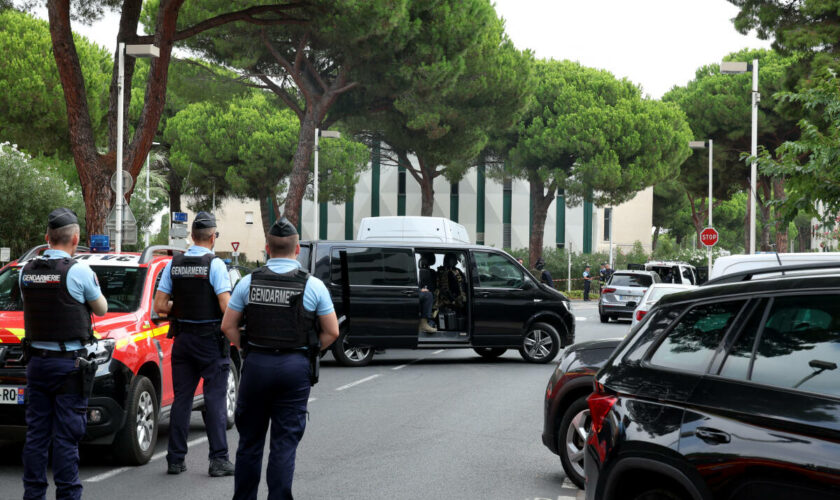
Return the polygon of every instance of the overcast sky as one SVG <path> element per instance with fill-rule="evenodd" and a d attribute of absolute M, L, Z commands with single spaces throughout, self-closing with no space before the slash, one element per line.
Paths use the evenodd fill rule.
<path fill-rule="evenodd" d="M 625 77 L 642 86 L 643 92 L 657 99 L 675 85 L 683 85 L 694 78 L 695 70 L 703 65 L 720 61 L 723 55 L 745 48 L 769 48 L 770 43 L 751 36 L 742 36 L 735 30 L 731 20 L 739 10 L 725 0 L 495 0 L 497 13 L 506 20 L 506 31 L 517 47 L 534 51 L 536 57 L 575 60 L 586 66 L 608 70 L 618 77 Z"/>
<path fill-rule="evenodd" d="M 518 48 L 532 50 L 538 58 L 571 59 L 587 66 L 608 70 L 618 77 L 625 77 L 642 86 L 644 93 L 658 99 L 674 85 L 683 85 L 693 78 L 697 68 L 705 64 L 719 62 L 724 55 L 747 47 L 754 48 L 769 47 L 769 42 L 760 40 L 753 36 L 743 36 L 736 32 L 731 21 L 738 9 L 725 0 L 495 0 L 497 13 L 505 19 L 507 32 Z M 118 18 L 116 14 L 109 14 L 93 27 L 74 22 L 74 30 L 112 50 L 116 39 Z M 38 14 L 46 19 L 46 10 L 42 9 Z"/>

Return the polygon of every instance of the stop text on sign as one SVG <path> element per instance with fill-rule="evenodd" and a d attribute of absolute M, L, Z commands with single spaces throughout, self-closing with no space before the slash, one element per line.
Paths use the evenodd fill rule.
<path fill-rule="evenodd" d="M 718 241 L 719 237 L 719 233 L 714 228 L 708 227 L 703 230 L 700 234 L 700 239 L 703 244 L 708 247 L 714 246 Z"/>

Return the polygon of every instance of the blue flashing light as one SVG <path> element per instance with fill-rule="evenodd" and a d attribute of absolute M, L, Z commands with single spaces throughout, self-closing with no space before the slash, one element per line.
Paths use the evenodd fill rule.
<path fill-rule="evenodd" d="M 90 235 L 90 252 L 95 253 L 106 253 L 110 251 L 110 240 L 109 235 Z"/>

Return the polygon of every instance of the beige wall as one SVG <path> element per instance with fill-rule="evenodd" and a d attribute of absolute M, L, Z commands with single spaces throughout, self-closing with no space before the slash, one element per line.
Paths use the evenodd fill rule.
<path fill-rule="evenodd" d="M 231 243 L 235 241 L 239 242 L 240 262 L 244 259 L 263 262 L 265 242 L 261 219 L 260 204 L 255 200 L 241 200 L 229 198 L 215 208 L 219 234 L 214 251 L 221 256 L 228 256 L 233 251 Z M 188 217 L 188 224 L 191 225 L 195 215 L 193 211 L 187 209 Z M 253 212 L 253 223 L 246 223 L 246 212 Z M 187 199 L 182 205 L 188 205 Z"/>
<path fill-rule="evenodd" d="M 613 209 L 613 239 L 614 251 L 619 247 L 625 253 L 631 249 L 636 241 L 640 241 L 647 252 L 651 252 L 652 238 L 653 186 L 640 192 L 631 200 Z M 603 207 L 597 210 L 598 218 L 597 249 L 602 252 L 609 252 L 609 239 L 604 239 L 604 216 Z"/>

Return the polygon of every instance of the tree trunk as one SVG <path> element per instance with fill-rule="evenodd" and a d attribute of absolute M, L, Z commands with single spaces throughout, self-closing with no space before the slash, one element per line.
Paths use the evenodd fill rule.
<path fill-rule="evenodd" d="M 426 164 L 422 158 L 418 157 L 421 173 L 421 180 L 420 184 L 421 190 L 421 216 L 433 216 L 434 200 L 434 175 L 426 168 Z"/>
<path fill-rule="evenodd" d="M 704 226 L 703 224 L 708 210 L 704 211 L 698 211 L 695 204 L 695 200 L 687 190 L 686 193 L 691 209 L 691 216 L 697 237 L 695 243 L 695 248 L 702 249 L 703 247 L 700 236 Z"/>
<path fill-rule="evenodd" d="M 765 176 L 760 176 L 760 185 L 764 199 L 757 199 L 758 209 L 761 222 L 760 240 L 761 242 L 761 251 L 771 251 L 770 240 L 770 208 L 771 190 L 770 179 Z"/>
<path fill-rule="evenodd" d="M 788 229 L 788 225 L 785 221 L 780 208 L 775 208 L 775 232 L 776 248 L 777 252 L 782 253 L 787 252 L 789 246 Z M 785 199 L 785 179 L 782 177 L 772 179 L 774 200 L 779 203 Z"/>
<path fill-rule="evenodd" d="M 556 188 L 554 185 L 550 185 L 546 194 L 545 187 L 536 173 L 532 171 L 529 181 L 530 192 L 533 203 L 534 211 L 529 242 L 529 268 L 534 268 L 537 261 L 542 255 L 543 250 L 545 223 L 547 217 L 547 213 L 555 194 Z"/>
<path fill-rule="evenodd" d="M 301 201 L 304 197 L 310 170 L 310 159 L 314 150 L 314 143 L 315 131 L 318 126 L 320 119 L 312 107 L 308 107 L 301 122 L 297 148 L 293 158 L 293 167 L 290 175 L 289 186 L 284 207 L 284 215 L 292 224 L 297 225 L 300 219 Z"/>

